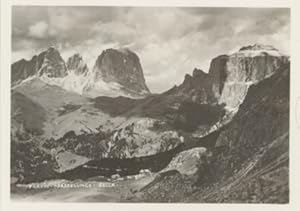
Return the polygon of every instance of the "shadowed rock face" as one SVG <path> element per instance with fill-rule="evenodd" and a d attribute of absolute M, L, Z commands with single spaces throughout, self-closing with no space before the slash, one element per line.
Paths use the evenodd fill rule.
<path fill-rule="evenodd" d="M 211 76 L 208 74 L 199 69 L 195 68 L 192 75 L 187 74 L 182 84 L 175 88 L 173 92 L 174 92 L 176 96 L 180 96 L 186 98 L 187 98 L 195 102 L 198 102 L 206 104 L 216 102 L 216 98 L 213 95 L 211 87 Z"/>
<path fill-rule="evenodd" d="M 227 76 L 226 71 L 226 64 L 228 61 L 229 56 L 227 55 L 220 55 L 212 60 L 210 66 L 209 70 L 209 74 L 211 77 L 211 84 L 213 95 L 217 98 L 219 98 L 222 93 L 226 79 Z"/>
<path fill-rule="evenodd" d="M 121 85 L 126 89 L 135 93 L 140 94 L 146 94 L 150 93 L 145 81 L 141 64 L 137 55 L 131 51 L 127 49 L 122 49 L 118 50 L 112 49 L 107 49 L 101 53 L 101 55 L 97 59 L 93 71 L 95 75 L 94 81 L 101 79 L 106 82 L 115 82 Z"/>
<path fill-rule="evenodd" d="M 12 77 L 11 79 L 12 85 L 14 85 L 32 76 L 37 75 L 39 76 L 46 75 L 49 77 L 63 77 L 67 75 L 67 70 L 64 62 L 58 51 L 55 48 L 51 47 L 49 49 L 41 53 L 37 56 L 32 57 L 31 61 L 27 61 L 24 59 L 20 60 L 11 65 L 11 73 Z"/>
<path fill-rule="evenodd" d="M 49 77 L 52 77 L 61 78 L 67 75 L 67 69 L 65 63 L 60 54 L 55 48 L 51 47 L 47 50 L 48 51 L 41 53 L 43 54 L 44 53 L 43 59 L 43 63 L 41 68 L 39 71 L 39 76 L 46 75 Z"/>
<path fill-rule="evenodd" d="M 29 77 L 36 75 L 41 67 L 42 67 L 44 59 L 46 53 L 44 51 L 37 56 L 36 55 L 32 57 L 33 58 L 29 61 L 22 59 L 16 62 L 11 65 L 11 79 L 12 85 L 14 85 L 21 81 L 26 79 Z"/>
<path fill-rule="evenodd" d="M 70 71 L 72 71 L 77 75 L 86 75 L 88 71 L 88 68 L 81 55 L 77 53 L 78 54 L 75 54 L 69 58 L 66 65 L 67 65 L 67 69 Z"/>

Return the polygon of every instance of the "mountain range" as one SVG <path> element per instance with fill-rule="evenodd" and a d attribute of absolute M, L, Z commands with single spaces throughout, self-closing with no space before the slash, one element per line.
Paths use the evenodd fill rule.
<path fill-rule="evenodd" d="M 75 92 L 85 96 L 93 97 L 102 95 L 111 96 L 115 96 L 122 95 L 132 97 L 141 97 L 151 93 L 146 85 L 141 64 L 137 55 L 128 49 L 108 49 L 102 52 L 97 59 L 92 70 L 90 70 L 80 54 L 77 53 L 72 56 L 65 62 L 57 49 L 51 47 L 36 56 L 33 56 L 31 60 L 27 61 L 23 59 L 16 62 L 11 67 L 12 73 L 11 82 L 12 86 L 18 86 L 23 82 L 34 78 L 38 78 L 48 84 L 61 87 L 66 90 Z"/>
<path fill-rule="evenodd" d="M 141 189 L 128 200 L 139 201 L 200 201 L 209 202 L 213 201 L 248 200 L 251 194 L 242 199 L 237 199 L 228 192 L 236 191 L 239 183 L 233 181 L 251 181 L 248 176 L 273 167 L 268 173 L 268 177 L 277 177 L 275 170 L 286 176 L 287 163 L 279 161 L 279 167 L 273 165 L 273 160 L 281 157 L 285 162 L 288 154 L 289 72 L 290 58 L 271 46 L 256 44 L 240 48 L 237 52 L 213 58 L 207 73 L 198 68 L 194 69 L 192 75 L 186 74 L 182 83 L 171 88 L 160 94 L 151 93 L 146 83 L 141 62 L 137 54 L 128 49 L 107 49 L 98 56 L 92 69 L 88 67 L 80 54 L 73 55 L 65 63 L 57 49 L 51 47 L 28 61 L 23 59 L 11 65 L 12 103 L 11 115 L 12 159 L 12 176 L 20 183 L 42 181 L 55 178 L 72 179 L 86 179 L 93 176 L 101 175 L 110 176 L 118 173 L 122 176 L 136 174 L 142 169 L 146 168 L 157 173 L 156 179 Z M 286 178 L 275 185 L 282 189 L 274 198 L 288 200 L 285 196 L 287 185 Z M 258 192 L 261 201 L 272 200 Z M 222 189 L 227 198 L 218 193 L 216 186 Z M 167 192 L 172 192 L 172 197 L 161 194 Z M 267 194 L 270 186 L 264 184 Z M 212 194 L 205 195 L 205 188 Z M 265 174 L 261 174 L 260 180 L 264 180 Z M 194 193 L 193 185 L 199 186 Z M 182 184 L 189 184 L 178 188 Z M 247 190 L 244 186 L 241 191 Z"/>

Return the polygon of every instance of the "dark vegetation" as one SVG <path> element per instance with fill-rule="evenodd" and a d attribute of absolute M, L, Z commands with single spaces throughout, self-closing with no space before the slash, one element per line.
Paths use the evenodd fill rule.
<path fill-rule="evenodd" d="M 37 140 L 30 140 L 25 142 L 21 142 L 13 140 L 11 142 L 11 176 L 18 178 L 18 183 L 25 183 L 42 181 L 47 179 L 56 178 L 56 172 L 53 170 L 57 168 L 56 162 L 52 160 L 50 155 L 39 149 L 38 145 Z"/>
<path fill-rule="evenodd" d="M 174 156 L 181 151 L 190 149 L 194 147 L 205 147 L 209 148 L 213 147 L 221 131 L 214 132 L 202 138 L 196 139 L 185 144 L 182 144 L 171 150 L 149 156 L 128 158 L 106 158 L 102 157 L 102 153 L 107 151 L 107 145 L 105 140 L 112 134 L 102 132 L 101 132 L 100 128 L 98 133 L 77 135 L 72 131 L 67 133 L 61 138 L 57 140 L 47 140 L 43 146 L 48 149 L 57 148 L 63 148 L 63 151 L 67 151 L 93 159 L 84 164 L 55 176 L 64 179 L 87 179 L 96 176 L 107 176 L 109 177 L 114 174 L 118 174 L 122 176 L 138 174 L 141 169 L 150 169 L 153 173 L 165 168 Z"/>
<path fill-rule="evenodd" d="M 159 153 L 154 155 L 141 157 L 128 158 L 124 159 L 118 158 L 103 158 L 99 157 L 100 151 L 98 151 L 98 155 L 93 158 L 94 159 L 86 163 L 71 170 L 66 171 L 60 175 L 60 178 L 69 179 L 85 179 L 96 176 L 110 176 L 114 174 L 118 174 L 122 176 L 138 174 L 141 169 L 148 169 L 154 172 L 159 171 L 168 165 L 168 164 L 175 155 L 181 151 L 190 149 L 194 147 L 205 147 L 209 148 L 213 147 L 221 131 L 217 131 L 202 138 L 194 140 L 194 141 L 186 144 L 182 144 L 171 150 Z M 66 137 L 71 138 L 79 137 L 72 132 L 65 135 L 65 141 Z M 74 146 L 69 149 L 70 150 L 78 147 Z M 76 142 L 76 138 L 75 140 L 71 141 L 71 143 Z M 91 147 L 91 149 L 98 148 L 96 147 Z M 89 151 L 85 151 L 84 153 L 89 153 Z M 85 157 L 88 154 L 84 154 Z M 104 138 L 104 136 L 101 137 Z"/>
<path fill-rule="evenodd" d="M 50 139 L 46 140 L 44 144 L 43 145 L 46 149 L 50 149 L 57 148 L 59 147 L 64 149 L 64 151 L 68 151 L 76 154 L 94 159 L 101 159 L 102 157 L 102 153 L 107 151 L 108 146 L 107 143 L 108 138 L 112 135 L 112 133 L 99 130 L 97 133 L 88 133 L 84 132 L 80 135 L 76 135 L 74 131 L 70 131 L 63 136 L 64 137 L 57 139 L 59 140 Z"/>
<path fill-rule="evenodd" d="M 114 174 L 118 174 L 121 176 L 133 175 L 138 174 L 141 169 L 148 169 L 152 171 L 152 172 L 156 172 L 166 167 L 173 157 L 176 154 L 182 150 L 182 146 L 178 146 L 172 150 L 164 152 L 149 156 L 133 158 L 124 159 L 104 158 L 100 160 L 93 160 L 89 161 L 83 165 L 67 171 L 61 174 L 60 173 L 60 178 L 67 179 L 87 179 L 91 177 L 98 176 L 100 175 L 109 177 Z"/>

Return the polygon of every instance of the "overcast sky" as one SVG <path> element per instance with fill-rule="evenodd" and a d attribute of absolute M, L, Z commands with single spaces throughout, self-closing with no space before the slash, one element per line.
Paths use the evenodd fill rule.
<path fill-rule="evenodd" d="M 142 63 L 147 84 L 152 92 L 159 92 L 169 89 L 175 84 L 179 84 L 183 81 L 185 73 L 191 73 L 195 67 L 202 69 L 207 72 L 211 59 L 221 54 L 226 54 L 234 51 L 245 45 L 257 43 L 272 45 L 284 53 L 289 54 L 290 29 L 290 9 L 274 9 L 218 8 L 152 8 L 98 7 L 47 7 L 19 6 L 12 9 L 12 63 L 22 58 L 28 59 L 52 45 L 57 47 L 65 60 L 74 53 L 79 52 L 87 62 L 91 70 L 97 57 L 105 48 L 112 48 L 127 47 L 137 53 Z"/>

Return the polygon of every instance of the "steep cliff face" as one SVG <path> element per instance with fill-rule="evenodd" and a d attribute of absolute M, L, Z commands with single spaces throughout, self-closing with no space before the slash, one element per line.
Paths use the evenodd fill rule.
<path fill-rule="evenodd" d="M 225 65 L 225 66 L 221 68 L 221 73 L 224 72 L 225 78 L 222 92 L 219 101 L 221 103 L 225 103 L 229 108 L 234 108 L 240 105 L 243 101 L 246 95 L 248 89 L 250 84 L 256 83 L 264 79 L 269 77 L 275 73 L 279 69 L 284 65 L 288 63 L 288 57 L 284 56 L 276 49 L 270 46 L 265 46 L 256 44 L 254 45 L 241 48 L 238 52 L 229 55 L 228 60 Z"/>
<path fill-rule="evenodd" d="M 182 84 L 169 90 L 166 94 L 180 96 L 187 99 L 188 98 L 195 102 L 203 104 L 215 104 L 213 103 L 225 104 L 228 109 L 237 110 L 239 105 L 242 103 L 247 93 L 249 86 L 273 75 L 276 71 L 289 62 L 289 58 L 283 55 L 276 49 L 270 46 L 254 44 L 249 46 L 243 47 L 237 52 L 229 55 L 221 55 L 213 59 L 210 65 L 209 72 L 207 73 L 195 68 L 192 76 L 187 74 Z"/>
<path fill-rule="evenodd" d="M 227 55 L 220 55 L 212 60 L 210 65 L 209 72 L 210 77 L 211 75 L 211 80 L 210 85 L 211 83 L 211 89 L 215 98 L 219 99 L 223 91 L 224 85 L 225 82 L 227 77 L 226 68 L 226 63 L 228 62 L 229 56 Z"/>
<path fill-rule="evenodd" d="M 39 71 L 39 76 L 46 75 L 47 77 L 54 78 L 61 78 L 66 76 L 67 74 L 67 69 L 65 63 L 60 54 L 59 51 L 52 47 L 50 47 L 47 51 L 40 54 L 40 56 L 43 55 L 43 63 Z"/>
<path fill-rule="evenodd" d="M 232 167 L 224 166 L 228 172 L 238 167 L 239 164 L 254 156 L 253 152 L 261 152 L 259 151 L 273 142 L 277 138 L 289 132 L 289 78 L 290 76 L 289 63 L 279 69 L 273 76 L 255 85 L 251 86 L 243 103 L 242 103 L 238 112 L 229 126 L 225 131 L 221 133 L 215 146 L 228 148 L 229 151 L 225 153 L 228 159 L 215 161 L 223 166 L 227 162 L 226 165 L 230 165 L 230 161 L 235 163 Z"/>
<path fill-rule="evenodd" d="M 27 61 L 23 59 L 11 65 L 11 73 L 12 77 L 11 79 L 12 85 L 15 85 L 24 80 L 30 77 L 35 76 L 46 76 L 52 78 L 61 78 L 67 75 L 67 69 L 65 64 L 64 61 L 60 55 L 60 54 L 55 48 L 51 47 L 37 56 L 35 56 L 29 61 Z"/>
<path fill-rule="evenodd" d="M 146 94 L 150 93 L 150 92 L 145 82 L 145 79 L 143 73 L 142 67 L 139 60 L 138 56 L 133 52 L 128 49 L 121 49 L 117 50 L 113 49 L 108 49 L 103 51 L 96 61 L 93 71 L 95 73 L 94 77 L 94 81 L 102 80 L 109 83 L 114 82 L 119 84 L 125 88 L 125 89 L 134 93 L 141 94 Z"/>
<path fill-rule="evenodd" d="M 66 65 L 68 70 L 72 72 L 77 75 L 86 75 L 88 73 L 88 69 L 87 65 L 84 61 L 81 55 L 77 53 L 70 57 L 69 58 Z"/>

